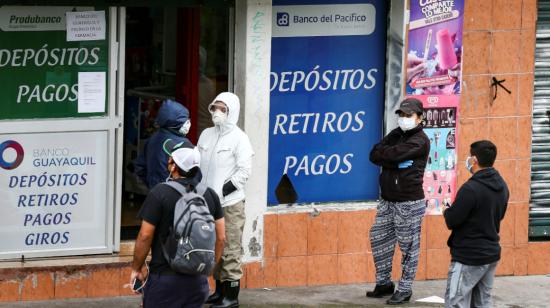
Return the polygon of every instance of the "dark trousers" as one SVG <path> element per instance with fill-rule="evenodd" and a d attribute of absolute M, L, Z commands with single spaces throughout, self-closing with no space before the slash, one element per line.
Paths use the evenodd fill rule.
<path fill-rule="evenodd" d="M 202 307 L 209 293 L 209 287 L 206 276 L 200 275 L 196 276 L 186 275 L 164 275 L 151 273 L 144 288 L 143 308 L 151 308 L 160 307 L 165 308 Z"/>

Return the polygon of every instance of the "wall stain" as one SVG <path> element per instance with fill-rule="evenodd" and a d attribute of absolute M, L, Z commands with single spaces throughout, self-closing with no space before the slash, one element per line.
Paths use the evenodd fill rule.
<path fill-rule="evenodd" d="M 253 222 L 252 227 L 254 233 L 257 229 L 258 223 L 258 218 L 256 218 Z"/>
<path fill-rule="evenodd" d="M 256 237 L 255 236 L 251 238 L 249 242 L 248 247 L 250 254 L 252 257 L 256 257 L 260 256 L 260 253 L 262 248 Z"/>

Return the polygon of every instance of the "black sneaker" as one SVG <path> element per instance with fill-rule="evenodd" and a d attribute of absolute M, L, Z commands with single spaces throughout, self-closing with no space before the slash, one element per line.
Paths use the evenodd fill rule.
<path fill-rule="evenodd" d="M 376 285 L 374 290 L 372 291 L 368 291 L 366 294 L 367 297 L 374 298 L 381 298 L 385 296 L 392 295 L 394 292 L 395 286 L 393 282 L 388 283 L 390 284 L 382 285 Z"/>
<path fill-rule="evenodd" d="M 392 295 L 392 297 L 391 298 L 387 300 L 387 304 L 390 305 L 400 305 L 409 302 L 412 295 L 412 291 L 405 292 L 397 291 Z"/>

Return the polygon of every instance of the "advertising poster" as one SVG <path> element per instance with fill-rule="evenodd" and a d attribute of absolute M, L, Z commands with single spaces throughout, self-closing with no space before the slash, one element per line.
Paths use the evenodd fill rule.
<path fill-rule="evenodd" d="M 386 43 L 387 0 L 337 1 L 306 1 L 292 1 L 274 0 L 273 6 L 272 57 L 270 83 L 270 129 L 269 152 L 268 205 L 280 204 L 276 194 L 277 188 L 284 182 L 293 187 L 297 196 L 296 203 L 328 202 L 374 200 L 379 199 L 378 167 L 369 162 L 369 149 L 382 138 L 386 57 Z"/>
<path fill-rule="evenodd" d="M 107 151 L 108 132 L 65 132 L 61 133 L 0 134 L 0 194 L 2 198 L 0 205 L 0 236 L 2 240 L 0 246 L 0 259 L 26 257 L 42 253 L 57 253 L 70 250 L 101 249 L 107 247 L 106 221 L 107 217 L 107 172 L 108 168 Z"/>
<path fill-rule="evenodd" d="M 449 95 L 461 93 L 461 71 L 462 43 L 464 0 L 455 0 L 451 1 L 443 0 L 410 0 L 410 19 L 408 37 L 408 46 L 406 62 L 406 95 Z"/>
<path fill-rule="evenodd" d="M 452 95 L 442 96 L 413 96 L 423 102 L 424 108 L 423 122 L 424 130 L 430 141 L 430 152 L 424 176 L 424 188 L 427 208 L 426 215 L 437 215 L 442 213 L 443 207 L 451 205 L 454 200 L 457 190 L 457 142 L 458 138 L 457 119 L 459 115 L 459 96 Z"/>

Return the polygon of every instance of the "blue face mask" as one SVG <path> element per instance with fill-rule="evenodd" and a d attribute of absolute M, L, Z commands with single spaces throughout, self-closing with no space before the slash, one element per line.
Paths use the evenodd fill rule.
<path fill-rule="evenodd" d="M 407 131 L 412 129 L 416 127 L 417 125 L 416 121 L 415 119 L 411 117 L 412 118 L 403 117 L 399 117 L 398 120 L 398 124 L 400 128 L 404 131 Z"/>

